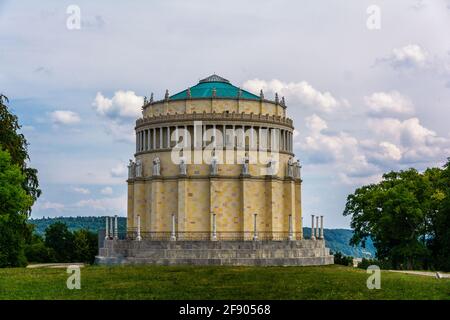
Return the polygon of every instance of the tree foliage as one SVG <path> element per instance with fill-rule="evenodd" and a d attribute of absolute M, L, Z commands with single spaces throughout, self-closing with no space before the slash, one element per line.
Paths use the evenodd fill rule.
<path fill-rule="evenodd" d="M 45 234 L 45 245 L 52 250 L 53 250 L 56 261 L 61 262 L 71 262 L 74 255 L 73 251 L 74 245 L 74 235 L 70 232 L 65 224 L 57 222 L 47 228 Z"/>
<path fill-rule="evenodd" d="M 45 239 L 42 243 L 42 237 L 36 236 L 33 242 L 28 248 L 29 249 L 27 257 L 29 261 L 36 262 L 78 262 L 93 263 L 98 250 L 98 243 L 97 234 L 85 229 L 80 229 L 73 232 L 70 231 L 65 223 L 60 222 L 56 222 L 45 229 Z"/>
<path fill-rule="evenodd" d="M 29 161 L 28 144 L 23 134 L 19 132 L 21 127 L 18 120 L 17 116 L 11 113 L 8 109 L 7 103 L 9 102 L 8 98 L 2 94 L 0 94 L 0 149 L 6 150 L 10 154 L 12 163 L 18 165 L 25 177 L 22 183 L 23 189 L 31 196 L 34 201 L 29 204 L 28 211 L 31 211 L 31 206 L 41 194 L 41 190 L 39 188 L 39 184 L 37 176 L 37 170 L 33 168 L 28 167 L 27 161 Z"/>
<path fill-rule="evenodd" d="M 25 264 L 26 262 L 23 250 L 23 246 L 26 238 L 29 232 L 26 222 L 28 209 L 33 200 L 22 187 L 25 177 L 18 166 L 12 163 L 11 158 L 8 152 L 0 150 L 0 267 L 13 266 L 20 266 Z"/>
<path fill-rule="evenodd" d="M 350 243 L 364 245 L 367 238 L 371 237 L 377 250 L 377 258 L 384 262 L 388 261 L 395 268 L 428 268 L 435 267 L 448 269 L 449 255 L 444 256 L 445 252 L 449 253 L 449 238 L 450 194 L 450 159 L 444 168 L 431 168 L 422 173 L 414 169 L 397 172 L 391 172 L 384 174 L 381 182 L 361 187 L 352 194 L 348 196 L 344 215 L 351 215 L 351 226 L 355 231 Z"/>
<path fill-rule="evenodd" d="M 74 236 L 74 257 L 76 261 L 89 263 L 93 263 L 98 252 L 98 238 L 96 234 L 85 229 L 81 229 L 73 232 Z"/>
<path fill-rule="evenodd" d="M 340 252 L 335 252 L 334 254 L 333 252 L 334 258 L 334 263 L 337 264 L 347 266 L 353 266 L 353 257 L 351 256 L 347 256 L 343 254 Z"/>

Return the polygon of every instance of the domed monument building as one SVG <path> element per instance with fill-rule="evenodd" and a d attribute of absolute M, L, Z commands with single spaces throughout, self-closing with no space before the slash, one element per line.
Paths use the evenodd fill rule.
<path fill-rule="evenodd" d="M 301 166 L 293 152 L 293 121 L 287 117 L 285 100 L 275 95 L 274 100 L 266 99 L 262 91 L 257 95 L 232 85 L 229 81 L 216 74 L 199 81 L 196 85 L 173 95 L 166 90 L 164 99 L 155 102 L 153 95 L 142 106 L 142 117 L 136 121 L 136 152 L 128 167 L 128 206 L 126 235 L 119 235 L 116 225 L 107 222 L 107 234 L 97 259 L 98 263 L 213 264 L 250 265 L 312 265 L 333 263 L 333 258 L 323 240 L 323 217 L 317 217 L 311 239 L 303 239 L 301 184 Z"/>

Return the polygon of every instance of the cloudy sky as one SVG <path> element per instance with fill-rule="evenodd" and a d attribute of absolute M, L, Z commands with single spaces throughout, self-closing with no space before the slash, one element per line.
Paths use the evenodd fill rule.
<path fill-rule="evenodd" d="M 327 227 L 349 227 L 349 219 L 342 217 L 346 196 L 358 186 L 379 180 L 383 172 L 412 167 L 422 170 L 428 166 L 441 166 L 450 154 L 450 0 L 417 0 L 249 1 L 127 1 L 118 2 L 104 1 L 0 1 L 0 91 L 9 97 L 11 110 L 18 115 L 30 145 L 31 165 L 39 170 L 43 194 L 34 207 L 32 217 L 48 216 L 126 214 L 126 164 L 134 151 L 133 125 L 144 97 L 154 92 L 156 98 L 162 98 L 167 87 L 171 94 L 196 84 L 199 79 L 216 73 L 249 90 L 257 92 L 262 88 L 268 98 L 276 92 L 286 97 L 289 117 L 294 119 L 296 128 L 295 152 L 303 164 L 303 215 L 324 214 Z M 72 16 L 78 7 L 81 14 L 80 30 Z"/>

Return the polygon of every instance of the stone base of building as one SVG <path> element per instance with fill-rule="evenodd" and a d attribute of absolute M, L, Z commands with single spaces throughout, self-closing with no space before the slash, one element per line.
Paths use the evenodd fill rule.
<path fill-rule="evenodd" d="M 144 240 L 140 241 L 130 240 L 105 240 L 102 248 L 99 249 L 99 254 L 96 258 L 96 263 L 106 265 L 146 264 L 159 265 L 198 265 L 267 266 L 302 266 L 325 265 L 334 264 L 334 257 L 325 246 L 325 240 L 266 241 L 156 241 Z"/>

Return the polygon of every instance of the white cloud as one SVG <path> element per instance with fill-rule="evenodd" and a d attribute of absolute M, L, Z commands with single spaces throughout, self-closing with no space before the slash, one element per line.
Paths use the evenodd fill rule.
<path fill-rule="evenodd" d="M 132 91 L 126 91 L 120 90 L 115 92 L 112 98 L 108 98 L 102 95 L 102 93 L 98 92 L 92 104 L 98 115 L 100 116 L 105 120 L 103 124 L 107 134 L 111 135 L 114 140 L 120 142 L 130 143 L 135 143 L 134 125 L 134 121 L 138 118 L 142 116 L 142 112 L 141 108 L 144 100 L 142 96 L 138 96 Z"/>
<path fill-rule="evenodd" d="M 398 119 L 393 118 L 373 119 L 369 120 L 369 128 L 379 136 L 386 138 L 398 144 L 411 147 L 422 144 L 432 143 L 437 137 L 435 132 L 424 127 L 420 123 L 419 119 L 414 117 L 403 121 Z"/>
<path fill-rule="evenodd" d="M 122 123 L 118 121 L 114 120 L 110 119 L 112 120 L 107 121 L 104 128 L 107 134 L 111 135 L 114 140 L 115 141 L 120 142 L 131 143 L 135 144 L 135 137 L 134 126 L 132 122 Z"/>
<path fill-rule="evenodd" d="M 113 189 L 112 188 L 108 186 L 109 187 L 106 187 L 102 189 L 101 189 L 100 193 L 104 195 L 111 195 L 113 193 Z"/>
<path fill-rule="evenodd" d="M 364 99 L 366 104 L 369 108 L 370 113 L 377 115 L 381 115 L 406 114 L 410 114 L 414 112 L 414 106 L 409 98 L 401 94 L 397 91 L 391 91 L 389 92 L 376 92 L 369 96 L 365 96 Z"/>
<path fill-rule="evenodd" d="M 65 209 L 66 207 L 64 204 L 60 203 L 53 202 L 47 201 L 38 201 L 35 205 L 33 209 L 42 210 L 50 210 L 61 211 Z"/>
<path fill-rule="evenodd" d="M 331 170 L 341 183 L 348 185 L 354 185 L 372 183 L 379 180 L 383 172 L 397 168 L 404 156 L 404 152 L 408 151 L 395 139 L 385 139 L 377 133 L 368 139 L 361 139 L 346 132 L 342 131 L 338 131 L 328 130 L 329 126 L 327 122 L 315 114 L 305 118 L 307 133 L 303 139 L 299 138 L 295 143 L 295 146 L 300 149 L 300 155 L 302 155 L 308 164 L 317 166 Z M 400 129 L 388 126 L 387 132 L 383 130 L 386 126 L 384 119 L 378 119 L 377 126 L 372 123 L 370 128 L 375 128 L 388 136 Z M 405 122 L 405 128 L 412 124 Z M 402 122 L 395 119 L 389 119 L 392 121 Z"/>
<path fill-rule="evenodd" d="M 111 99 L 103 96 L 101 92 L 98 92 L 92 104 L 94 108 L 99 115 L 104 116 L 115 119 L 118 118 L 130 118 L 135 119 L 141 116 L 141 108 L 144 102 L 144 98 L 136 95 L 134 91 L 126 91 L 120 90 L 115 92 L 114 96 Z"/>
<path fill-rule="evenodd" d="M 281 96 L 285 96 L 289 100 L 297 101 L 304 105 L 319 109 L 320 110 L 326 112 L 330 112 L 343 104 L 347 107 L 348 101 L 346 100 L 342 103 L 335 98 L 330 92 L 321 92 L 314 88 L 306 81 L 296 82 L 285 82 L 275 79 L 268 81 L 257 79 L 245 81 L 243 87 L 246 89 L 253 92 L 258 92 L 262 89 L 265 94 L 270 93 L 272 94 L 277 93 Z"/>
<path fill-rule="evenodd" d="M 50 113 L 50 119 L 56 124 L 60 124 L 67 125 L 74 124 L 80 122 L 80 118 L 78 114 L 74 112 L 66 110 L 57 110 Z"/>
<path fill-rule="evenodd" d="M 402 159 L 406 162 L 410 163 L 419 162 L 432 162 L 439 158 L 444 157 L 445 153 L 448 153 L 450 143 L 449 139 L 437 136 L 437 133 L 421 125 L 419 119 L 414 117 L 403 121 L 391 118 L 377 119 L 373 119 L 369 120 L 369 128 L 379 137 L 390 143 L 395 144 L 402 153 Z"/>
<path fill-rule="evenodd" d="M 84 200 L 79 201 L 73 206 L 81 208 L 89 208 L 94 210 L 103 211 L 107 211 L 111 214 L 122 213 L 126 212 L 127 208 L 127 195 L 125 194 L 119 197 L 109 198 L 90 199 Z"/>
<path fill-rule="evenodd" d="M 402 153 L 400 149 L 394 144 L 389 142 L 384 141 L 379 144 L 381 153 L 384 158 L 397 161 L 401 159 L 402 155 Z"/>
<path fill-rule="evenodd" d="M 358 140 L 344 132 L 340 132 L 336 134 L 327 134 L 323 132 L 328 126 L 325 120 L 324 120 L 315 114 L 305 119 L 307 128 L 311 131 L 307 134 L 303 141 L 297 141 L 298 146 L 312 162 L 326 163 L 338 161 L 345 159 L 349 160 L 353 158 L 357 152 Z"/>
<path fill-rule="evenodd" d="M 111 168 L 110 172 L 112 177 L 123 177 L 126 175 L 127 171 L 127 167 L 122 163 L 118 163 L 117 165 L 112 168 Z"/>
<path fill-rule="evenodd" d="M 391 56 L 387 59 L 391 64 L 392 66 L 397 67 L 421 67 L 425 66 L 428 58 L 428 53 L 420 46 L 416 44 L 410 44 L 400 48 L 393 48 Z"/>
<path fill-rule="evenodd" d="M 85 195 L 90 194 L 90 190 L 85 188 L 78 187 L 74 187 L 73 190 L 74 191 L 78 193 L 83 194 Z"/>
<path fill-rule="evenodd" d="M 326 122 L 321 118 L 315 114 L 312 114 L 314 115 L 308 117 L 305 119 L 306 123 L 306 127 L 315 133 L 321 132 L 323 130 L 328 128 L 328 126 Z"/>

